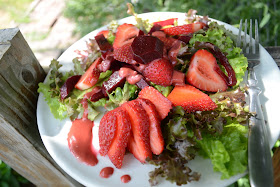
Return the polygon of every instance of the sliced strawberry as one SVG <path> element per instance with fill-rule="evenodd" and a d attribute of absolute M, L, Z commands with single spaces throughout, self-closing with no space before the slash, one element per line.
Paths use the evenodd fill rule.
<path fill-rule="evenodd" d="M 131 47 L 131 43 L 127 43 L 122 46 L 118 48 L 115 48 L 113 52 L 114 54 L 114 58 L 119 61 L 121 62 L 125 62 L 131 64 L 132 64 L 133 60 L 133 53 Z"/>
<path fill-rule="evenodd" d="M 135 100 L 124 103 L 121 107 L 123 107 L 127 111 L 130 117 L 131 124 L 132 134 L 130 137 L 128 144 L 128 149 L 134 156 L 137 159 L 141 162 L 144 163 L 147 158 L 152 158 L 152 153 L 150 148 L 150 144 L 149 127 L 150 125 L 148 120 L 149 118 L 146 112 L 140 102 L 136 100 Z"/>
<path fill-rule="evenodd" d="M 117 117 L 114 111 L 114 110 L 110 111 L 107 111 L 109 112 L 105 113 L 100 122 L 98 135 L 99 137 L 99 142 L 100 148 L 99 152 L 101 156 L 103 156 L 107 155 L 108 152 L 114 138 L 116 133 L 117 127 Z"/>
<path fill-rule="evenodd" d="M 171 35 L 176 35 L 187 34 L 196 32 L 201 29 L 205 26 L 205 24 L 200 22 L 196 22 L 198 23 L 194 23 L 188 24 L 172 27 L 167 28 L 163 29 L 162 29 L 166 34 Z"/>
<path fill-rule="evenodd" d="M 170 101 L 163 95 L 157 90 L 154 88 L 150 86 L 146 87 L 139 92 L 139 98 L 142 98 L 150 100 L 155 106 L 160 116 L 161 120 L 165 118 L 168 114 L 171 109 L 172 109 L 172 105 L 171 101 Z"/>
<path fill-rule="evenodd" d="M 97 36 L 103 34 L 105 38 L 107 38 L 109 33 L 109 30 L 103 30 L 99 32 L 95 35 Z"/>
<path fill-rule="evenodd" d="M 150 100 L 142 98 L 138 98 L 137 100 L 139 101 L 147 113 L 149 117 L 150 125 L 150 129 L 149 127 L 150 133 L 150 144 L 152 152 L 157 155 L 161 154 L 164 148 L 164 140 L 162 134 L 160 125 L 161 125 L 160 117 L 157 110 L 155 106 Z"/>
<path fill-rule="evenodd" d="M 117 27 L 116 37 L 113 44 L 114 49 L 118 48 L 128 43 L 131 43 L 135 37 L 139 35 L 139 31 L 140 31 L 137 27 L 131 24 L 130 24 L 125 23 Z"/>
<path fill-rule="evenodd" d="M 170 25 L 174 25 L 174 21 L 175 22 L 179 19 L 177 18 L 172 18 L 170 19 L 165 20 L 156 22 L 152 23 L 155 25 L 157 24 L 163 27 L 166 26 Z"/>
<path fill-rule="evenodd" d="M 224 91 L 228 89 L 227 85 L 225 81 L 221 75 L 221 70 L 217 63 L 216 58 L 209 52 L 207 50 L 201 49 L 196 52 L 191 59 L 190 64 L 188 71 L 186 75 L 186 80 L 192 85 L 202 90 L 211 92 Z"/>
<path fill-rule="evenodd" d="M 97 69 L 98 64 L 100 64 L 102 60 L 101 58 L 97 58 L 93 63 L 88 69 L 82 76 L 79 80 L 75 86 L 75 88 L 79 89 L 80 90 L 84 90 L 89 88 L 95 85 L 97 82 L 99 78 L 100 72 L 98 68 Z"/>
<path fill-rule="evenodd" d="M 162 59 L 157 59 L 150 62 L 144 70 L 143 72 L 143 76 L 150 81 L 156 84 L 164 86 L 170 86 L 173 72 L 173 67 L 171 63 L 167 59 L 161 58 Z"/>
<path fill-rule="evenodd" d="M 114 138 L 112 141 L 110 148 L 108 152 L 108 156 L 111 161 L 116 167 L 117 168 L 121 168 L 126 149 L 129 139 L 131 131 L 131 124 L 129 116 L 126 110 L 125 110 L 120 107 L 118 107 L 116 111 L 115 109 L 115 114 L 117 117 L 117 126 Z"/>
<path fill-rule="evenodd" d="M 211 99 L 208 95 L 202 92 L 196 88 L 190 85 L 186 85 L 182 86 L 175 86 L 174 88 L 168 96 L 167 98 L 176 106 L 182 106 L 185 110 L 186 112 L 205 111 L 212 110 L 216 108 L 217 106 Z"/>

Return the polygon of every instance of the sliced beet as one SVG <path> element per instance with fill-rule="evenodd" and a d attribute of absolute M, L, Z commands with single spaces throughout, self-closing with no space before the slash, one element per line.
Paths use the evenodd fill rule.
<path fill-rule="evenodd" d="M 90 100 L 93 102 L 98 101 L 100 99 L 105 97 L 105 96 L 102 91 L 102 88 L 100 87 L 96 87 L 91 91 Z"/>
<path fill-rule="evenodd" d="M 146 64 L 156 59 L 161 58 L 162 58 L 163 54 L 163 49 L 164 45 L 162 41 L 157 38 L 153 36 L 149 36 L 141 35 L 137 37 L 136 37 L 132 43 L 131 46 L 133 53 L 133 59 L 139 63 L 144 64 Z"/>
<path fill-rule="evenodd" d="M 101 51 L 102 51 L 106 52 L 112 48 L 112 46 L 108 41 L 103 34 L 102 34 L 95 36 L 95 39 Z"/>
<path fill-rule="evenodd" d="M 150 36 L 153 32 L 157 31 L 160 31 L 162 27 L 162 26 L 158 24 L 154 24 L 152 28 L 150 30 L 148 34 L 150 34 Z"/>
<path fill-rule="evenodd" d="M 68 95 L 73 89 L 76 84 L 79 80 L 81 76 L 82 75 L 75 75 L 70 77 L 65 81 L 65 82 L 61 88 L 60 87 L 61 100 L 65 99 Z"/>
<path fill-rule="evenodd" d="M 140 35 L 145 35 L 144 31 L 140 30 L 139 31 L 138 37 Z"/>
<path fill-rule="evenodd" d="M 108 94 L 106 93 L 111 93 L 113 91 L 118 87 L 119 87 L 123 86 L 126 80 L 126 77 L 122 77 L 119 75 L 119 71 L 115 71 L 109 78 L 108 80 L 103 83 L 102 90 L 103 93 L 107 98 Z"/>
<path fill-rule="evenodd" d="M 187 44 L 188 44 L 190 40 L 193 36 L 192 32 L 191 34 L 180 35 L 178 38 L 178 40 L 182 41 Z"/>
<path fill-rule="evenodd" d="M 144 81 L 144 78 L 141 78 L 139 82 L 136 83 L 136 86 L 142 90 L 144 88 L 148 86 L 150 86 L 145 79 Z"/>

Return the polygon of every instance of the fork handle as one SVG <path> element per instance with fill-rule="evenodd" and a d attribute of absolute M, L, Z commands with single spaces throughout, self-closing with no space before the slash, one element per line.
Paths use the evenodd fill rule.
<path fill-rule="evenodd" d="M 249 86 L 248 92 L 250 100 L 249 108 L 250 106 L 250 112 L 252 112 L 256 115 L 250 118 L 249 123 L 249 128 L 250 126 L 248 137 L 248 161 L 250 182 L 252 187 L 262 187 L 264 186 L 269 187 L 273 187 L 273 171 L 271 153 L 268 136 L 268 130 L 266 125 L 264 121 L 264 118 L 259 98 L 259 94 L 261 93 L 261 89 L 257 85 L 257 80 L 255 75 L 254 68 L 249 68 L 248 86 Z"/>

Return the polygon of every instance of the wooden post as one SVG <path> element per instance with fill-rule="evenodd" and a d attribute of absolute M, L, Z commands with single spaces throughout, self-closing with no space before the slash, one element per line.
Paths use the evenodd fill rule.
<path fill-rule="evenodd" d="M 45 77 L 45 73 L 18 28 L 0 30 L 0 126 L 0 159 L 2 160 L 34 184 L 38 186 L 82 186 L 65 173 L 54 161 L 49 155 L 42 142 L 39 134 L 37 125 L 36 112 L 38 95 L 37 91 L 39 82 L 43 81 Z"/>
<path fill-rule="evenodd" d="M 280 46 L 272 46 L 268 47 L 265 47 L 265 48 L 275 61 L 279 68 L 280 66 Z"/>

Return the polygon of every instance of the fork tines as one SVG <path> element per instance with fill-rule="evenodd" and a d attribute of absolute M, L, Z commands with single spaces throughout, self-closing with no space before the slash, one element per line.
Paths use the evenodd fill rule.
<path fill-rule="evenodd" d="M 238 37 L 236 42 L 238 47 L 242 47 L 243 53 L 246 54 L 253 54 L 258 55 L 259 53 L 259 43 L 258 26 L 258 22 L 259 21 L 255 20 L 255 27 L 254 31 L 255 35 L 255 39 L 253 39 L 253 22 L 251 18 L 249 21 L 249 40 L 248 37 L 247 32 L 248 26 L 247 19 L 245 20 L 244 25 L 244 32 L 242 33 L 243 24 L 243 20 L 241 18 L 240 23 Z"/>

